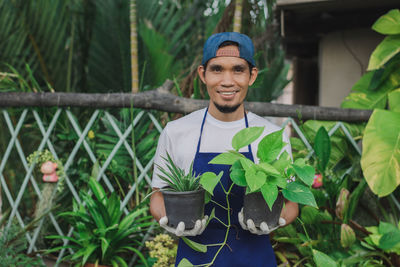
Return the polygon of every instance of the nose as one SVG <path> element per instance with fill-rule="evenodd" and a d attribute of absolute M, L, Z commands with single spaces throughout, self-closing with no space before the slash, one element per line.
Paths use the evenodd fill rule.
<path fill-rule="evenodd" d="M 221 85 L 224 87 L 230 87 L 234 86 L 234 79 L 233 75 L 230 71 L 226 71 L 223 73 Z"/>

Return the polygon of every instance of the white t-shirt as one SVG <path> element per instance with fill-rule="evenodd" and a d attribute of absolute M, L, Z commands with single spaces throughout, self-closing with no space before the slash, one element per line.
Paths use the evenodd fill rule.
<path fill-rule="evenodd" d="M 194 158 L 196 153 L 200 133 L 201 125 L 206 108 L 194 112 L 174 121 L 168 123 L 160 135 L 155 156 L 155 162 L 152 183 L 152 187 L 161 188 L 168 185 L 158 177 L 159 171 L 157 165 L 165 167 L 164 161 L 162 157 L 166 158 L 166 152 L 167 150 L 176 165 L 187 173 Z M 231 143 L 233 136 L 239 131 L 246 127 L 244 118 L 236 121 L 229 122 L 219 121 L 207 113 L 202 135 L 200 148 L 200 152 L 209 152 L 222 153 L 233 149 Z M 265 126 L 263 134 L 254 142 L 251 145 L 254 161 L 258 163 L 257 152 L 258 144 L 264 136 L 281 129 L 267 120 L 249 111 L 247 115 L 249 127 L 258 126 Z M 290 144 L 283 148 L 291 154 Z M 244 147 L 239 152 L 247 152 L 249 147 Z M 284 135 L 284 141 L 288 143 L 288 138 Z"/>

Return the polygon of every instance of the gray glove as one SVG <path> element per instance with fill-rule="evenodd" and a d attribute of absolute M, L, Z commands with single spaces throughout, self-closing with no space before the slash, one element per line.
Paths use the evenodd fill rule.
<path fill-rule="evenodd" d="M 161 218 L 160 218 L 159 222 L 160 226 L 169 232 L 179 237 L 180 236 L 193 236 L 200 235 L 205 230 L 208 218 L 207 214 L 203 219 L 199 220 L 196 221 L 194 228 L 189 230 L 185 230 L 185 223 L 181 221 L 182 222 L 179 222 L 176 228 L 171 227 L 167 225 L 168 221 L 167 215 Z"/>
<path fill-rule="evenodd" d="M 273 228 L 269 228 L 268 224 L 265 222 L 261 222 L 260 227 L 256 227 L 253 221 L 254 220 L 248 219 L 246 223 L 244 222 L 243 209 L 243 207 L 238 214 L 239 223 L 244 230 L 247 230 L 254 234 L 261 235 L 266 235 L 270 233 L 278 228 L 283 226 L 286 224 L 286 220 L 284 218 L 280 217 L 279 219 L 278 226 L 277 226 Z"/>

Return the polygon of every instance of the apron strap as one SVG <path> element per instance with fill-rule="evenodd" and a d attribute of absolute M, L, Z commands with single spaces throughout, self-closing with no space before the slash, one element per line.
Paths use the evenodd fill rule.
<path fill-rule="evenodd" d="M 204 126 L 206 118 L 208 111 L 208 107 L 207 107 L 204 115 L 203 118 L 201 126 L 199 138 L 197 147 L 196 154 L 198 154 L 200 149 L 201 139 Z M 244 110 L 245 125 L 247 129 L 249 127 L 247 115 L 245 111 Z M 248 146 L 248 150 L 252 156 L 252 151 L 250 143 Z"/>
<path fill-rule="evenodd" d="M 245 111 L 244 110 L 245 125 L 247 129 L 249 127 L 247 115 Z M 250 153 L 250 155 L 253 155 L 250 143 L 248 146 L 248 150 Z"/>

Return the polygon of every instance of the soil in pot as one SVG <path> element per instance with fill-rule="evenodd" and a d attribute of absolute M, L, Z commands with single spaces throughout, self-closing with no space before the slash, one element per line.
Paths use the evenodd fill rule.
<path fill-rule="evenodd" d="M 267 222 L 268 226 L 271 228 L 278 226 L 279 222 L 279 219 L 283 205 L 283 198 L 282 194 L 279 194 L 272 208 L 272 212 L 269 208 L 265 200 L 260 192 L 255 192 L 257 193 L 253 193 L 245 195 L 244 198 L 243 212 L 244 220 L 252 219 L 258 228 L 263 221 Z"/>
<path fill-rule="evenodd" d="M 162 191 L 164 197 L 164 201 L 166 212 L 168 219 L 168 225 L 172 227 L 176 228 L 179 222 L 182 221 L 185 223 L 185 229 L 190 229 L 194 228 L 195 222 L 200 219 L 204 218 L 204 205 L 205 191 L 206 190 L 202 189 L 197 191 L 182 192 Z"/>

